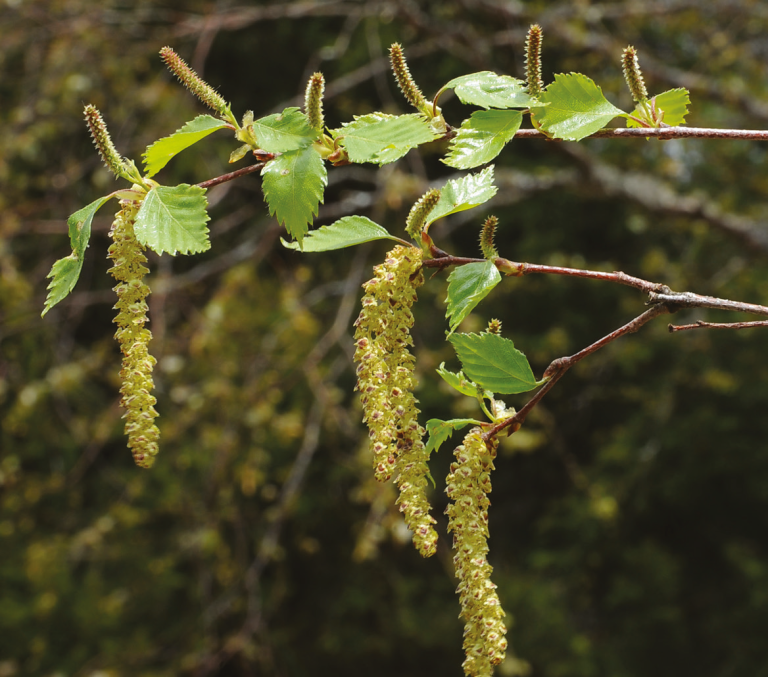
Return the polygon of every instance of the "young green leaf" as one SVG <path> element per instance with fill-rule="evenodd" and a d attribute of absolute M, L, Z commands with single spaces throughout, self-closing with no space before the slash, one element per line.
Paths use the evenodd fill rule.
<path fill-rule="evenodd" d="M 85 252 L 88 245 L 91 233 L 91 225 L 95 214 L 101 206 L 113 196 L 109 195 L 100 198 L 74 213 L 67 219 L 68 231 L 72 253 L 68 256 L 55 262 L 47 278 L 52 278 L 48 288 L 49 292 L 44 305 L 43 316 L 55 305 L 66 297 L 73 289 L 79 277 L 82 268 Z"/>
<path fill-rule="evenodd" d="M 441 90 L 453 89 L 462 103 L 480 106 L 487 109 L 492 108 L 506 109 L 511 108 L 526 108 L 540 103 L 536 98 L 532 97 L 525 91 L 524 82 L 510 76 L 497 74 L 489 71 L 483 71 L 458 77 L 448 82 Z"/>
<path fill-rule="evenodd" d="M 518 111 L 500 110 L 477 111 L 464 121 L 456 136 L 451 142 L 450 153 L 443 161 L 446 165 L 459 169 L 467 169 L 479 166 L 488 162 L 497 156 L 501 151 L 505 144 L 511 140 L 520 127 L 522 120 L 522 113 Z"/>
<path fill-rule="evenodd" d="M 501 275 L 492 261 L 486 261 L 467 264 L 456 268 L 448 278 L 449 283 L 446 301 L 447 305 L 446 317 L 450 319 L 450 333 L 452 334 L 459 325 L 477 305 L 501 280 Z"/>
<path fill-rule="evenodd" d="M 532 106 L 532 112 L 544 132 L 560 139 L 578 141 L 605 127 L 612 119 L 625 113 L 608 102 L 604 96 L 600 87 L 585 75 L 577 73 L 555 75 L 555 81 L 548 86 L 542 96 L 541 101 L 550 105 L 543 107 Z"/>
<path fill-rule="evenodd" d="M 308 146 L 319 137 L 320 133 L 309 126 L 306 116 L 296 107 L 288 107 L 280 113 L 264 117 L 253 122 L 253 130 L 260 148 L 271 153 L 282 153 L 302 149 Z"/>
<path fill-rule="evenodd" d="M 280 223 L 284 224 L 289 234 L 296 240 L 301 248 L 304 235 L 308 232 L 309 225 L 317 214 L 319 205 L 323 200 L 324 188 L 327 184 L 327 172 L 322 158 L 311 146 L 282 154 L 265 165 L 261 173 L 263 180 L 262 186 L 271 216 L 275 215 Z"/>
<path fill-rule="evenodd" d="M 444 361 L 436 371 L 449 385 L 462 394 L 473 398 L 478 396 L 478 390 L 479 386 L 475 383 L 467 378 L 462 371 L 456 373 L 446 370 Z M 488 390 L 482 390 L 482 396 L 491 399 L 494 394 Z"/>
<path fill-rule="evenodd" d="M 401 242 L 400 239 L 389 234 L 386 229 L 367 218 L 362 216 L 346 216 L 330 225 L 310 232 L 304 239 L 301 248 L 298 242 L 288 242 L 281 240 L 286 248 L 297 250 L 301 249 L 305 252 L 321 252 L 344 248 L 375 240 L 390 239 Z"/>
<path fill-rule="evenodd" d="M 52 268 L 47 277 L 52 279 L 47 289 L 49 290 L 41 316 L 43 316 L 55 305 L 66 297 L 72 290 L 76 284 L 79 278 L 83 263 L 83 259 L 78 257 L 73 252 L 68 256 L 58 260 L 53 264 Z"/>
<path fill-rule="evenodd" d="M 493 185 L 494 175 L 494 167 L 492 165 L 477 174 L 470 174 L 461 178 L 448 181 L 441 191 L 440 199 L 428 216 L 426 224 L 428 226 L 439 218 L 475 207 L 486 202 L 496 194 L 497 188 Z"/>
<path fill-rule="evenodd" d="M 142 156 L 147 177 L 153 176 L 165 166 L 175 155 L 198 142 L 212 133 L 227 126 L 226 122 L 208 115 L 202 115 L 187 123 L 173 134 L 163 138 L 150 145 Z"/>
<path fill-rule="evenodd" d="M 174 187 L 157 186 L 148 192 L 138 212 L 134 226 L 135 233 L 139 242 L 159 254 L 166 252 L 174 255 L 178 252 L 183 254 L 204 252 L 210 248 L 207 224 L 209 220 L 205 190 L 197 186 L 182 184 Z"/>
<path fill-rule="evenodd" d="M 429 438 L 426 447 L 426 453 L 437 452 L 442 444 L 452 435 L 454 431 L 459 430 L 469 425 L 482 425 L 482 423 L 473 419 L 454 419 L 446 421 L 438 419 L 431 419 L 426 423 L 426 428 Z"/>
<path fill-rule="evenodd" d="M 538 385 L 525 355 L 515 348 L 513 341 L 491 333 L 481 334 L 454 334 L 448 339 L 453 345 L 468 377 L 483 387 L 500 394 L 512 394 L 530 391 Z"/>
<path fill-rule="evenodd" d="M 654 97 L 656 109 L 663 111 L 663 123 L 670 126 L 679 126 L 685 124 L 685 118 L 688 113 L 687 107 L 690 103 L 689 94 L 688 90 L 683 88 L 669 90 Z M 639 105 L 632 113 L 633 116 L 640 118 L 645 118 L 645 113 Z M 627 121 L 627 127 L 641 127 L 640 124 L 628 118 Z M 650 101 L 645 105 L 651 106 Z"/>
<path fill-rule="evenodd" d="M 347 151 L 350 161 L 356 163 L 370 162 L 382 165 L 393 162 L 403 156 L 414 147 L 434 140 L 440 136 L 430 128 L 429 120 L 418 114 L 393 116 L 381 113 L 374 113 L 363 116 L 357 116 L 354 121 L 332 131 L 333 138 L 338 140 Z"/>
<path fill-rule="evenodd" d="M 231 152 L 228 162 L 232 164 L 237 162 L 247 155 L 247 153 L 252 150 L 252 146 L 248 144 L 244 144 L 239 147 Z"/>

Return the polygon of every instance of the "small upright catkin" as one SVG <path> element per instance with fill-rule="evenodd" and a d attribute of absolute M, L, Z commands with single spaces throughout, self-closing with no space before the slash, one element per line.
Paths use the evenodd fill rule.
<path fill-rule="evenodd" d="M 99 111 L 91 104 L 87 104 L 84 109 L 84 117 L 94 144 L 99 154 L 106 166 L 117 178 L 125 175 L 124 159 L 120 156 L 113 143 L 105 123 Z"/>
<path fill-rule="evenodd" d="M 421 241 L 421 234 L 424 229 L 428 216 L 437 204 L 441 195 L 440 189 L 434 188 L 427 191 L 412 207 L 406 220 L 406 231 L 410 237 L 419 242 Z"/>
<path fill-rule="evenodd" d="M 539 97 L 544 93 L 544 84 L 542 78 L 542 64 L 541 53 L 543 37 L 543 32 L 541 26 L 536 23 L 530 26 L 526 39 L 525 48 L 525 59 L 526 85 L 530 96 Z"/>
<path fill-rule="evenodd" d="M 502 662 L 507 648 L 506 629 L 503 621 L 505 614 L 500 604 L 495 585 L 489 580 L 493 569 L 487 561 L 488 545 L 488 509 L 490 502 L 487 495 L 491 490 L 490 474 L 493 469 L 498 440 L 494 439 L 486 444 L 479 427 L 474 427 L 466 436 L 462 444 L 453 451 L 456 460 L 451 466 L 447 481 L 446 492 L 452 501 L 445 511 L 449 519 L 448 530 L 453 532 L 454 563 L 456 576 L 460 581 L 457 591 L 460 595 L 461 615 L 465 622 L 464 639 L 465 660 L 463 666 L 465 673 L 474 677 L 491 677 L 494 666 Z"/>
<path fill-rule="evenodd" d="M 160 51 L 161 58 L 172 73 L 178 78 L 181 83 L 201 101 L 224 117 L 229 117 L 231 114 L 229 106 L 225 100 L 206 82 L 169 46 L 165 46 Z"/>
<path fill-rule="evenodd" d="M 648 95 L 640 67 L 636 49 L 632 46 L 628 46 L 623 50 L 622 57 L 622 68 L 625 80 L 634 102 L 639 103 L 648 100 Z"/>
<path fill-rule="evenodd" d="M 437 539 L 426 495 L 428 454 L 422 440 L 425 431 L 418 423 L 417 399 L 412 395 L 416 382 L 414 375 L 414 358 L 408 348 L 414 344 L 409 333 L 414 321 L 411 308 L 417 297 L 415 289 L 423 283 L 421 249 L 398 246 L 388 253 L 384 263 L 374 267 L 374 277 L 364 284 L 363 308 L 355 324 L 357 384 L 367 424 L 376 480 L 385 481 L 396 473 L 396 482 L 400 491 L 398 505 L 413 536 L 414 544 L 423 556 L 434 555 Z"/>
<path fill-rule="evenodd" d="M 152 372 L 157 360 L 148 353 L 148 343 L 153 335 L 143 326 L 148 322 L 146 298 L 150 291 L 142 278 L 149 272 L 145 265 L 147 260 L 143 253 L 143 248 L 136 238 L 133 228 L 139 204 L 124 199 L 110 231 L 113 241 L 108 254 L 113 263 L 110 273 L 119 283 L 113 288 L 119 298 L 114 308 L 119 311 L 114 321 L 118 327 L 115 336 L 119 343 L 123 356 L 121 373 L 121 404 L 125 411 L 125 432 L 128 437 L 128 446 L 137 465 L 146 468 L 152 467 L 158 451 L 159 430 L 153 423 L 158 414 L 154 407 L 156 399 L 152 394 L 153 386 Z"/>
<path fill-rule="evenodd" d="M 498 218 L 490 214 L 486 219 L 481 230 L 480 243 L 480 247 L 484 257 L 489 260 L 493 260 L 499 257 L 498 251 L 495 245 L 495 235 L 498 224 Z"/>
<path fill-rule="evenodd" d="M 419 87 L 415 82 L 411 74 L 406 61 L 402 46 L 398 43 L 393 43 L 390 47 L 390 63 L 399 87 L 401 91 L 410 104 L 422 113 L 428 117 L 432 117 L 431 112 L 431 105 L 425 98 Z"/>
<path fill-rule="evenodd" d="M 307 84 L 305 92 L 305 112 L 310 127 L 318 131 L 322 131 L 325 126 L 323 111 L 323 97 L 325 86 L 325 81 L 322 73 L 317 72 L 312 75 Z"/>

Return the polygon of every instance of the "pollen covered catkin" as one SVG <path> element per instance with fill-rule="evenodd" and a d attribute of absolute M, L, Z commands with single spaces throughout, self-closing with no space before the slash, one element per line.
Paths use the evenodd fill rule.
<path fill-rule="evenodd" d="M 482 430 L 477 427 L 469 431 L 463 442 L 454 452 L 456 460 L 451 466 L 447 481 L 446 492 L 452 501 L 445 511 L 449 519 L 448 530 L 453 532 L 454 563 L 456 576 L 460 581 L 457 591 L 460 595 L 461 615 L 465 622 L 464 639 L 465 660 L 463 666 L 465 673 L 474 677 L 491 677 L 494 667 L 503 661 L 507 647 L 506 628 L 503 622 L 505 614 L 500 604 L 495 585 L 489 580 L 493 569 L 487 561 L 488 545 L 488 509 L 490 502 L 487 495 L 491 490 L 490 474 L 493 469 L 498 443 L 496 439 L 486 444 L 482 437 Z"/>
<path fill-rule="evenodd" d="M 148 352 L 148 343 L 153 335 L 143 326 L 148 322 L 146 298 L 150 291 L 142 278 L 149 272 L 145 265 L 147 260 L 134 232 L 134 224 L 138 207 L 136 203 L 129 201 L 121 201 L 121 209 L 114 220 L 110 234 L 113 240 L 108 256 L 113 263 L 110 273 L 119 283 L 113 288 L 119 298 L 114 308 L 119 311 L 114 321 L 118 327 L 115 336 L 119 343 L 123 357 L 121 375 L 121 405 L 125 410 L 125 432 L 128 437 L 128 444 L 137 465 L 146 468 L 151 467 L 158 452 L 159 432 L 153 421 L 158 415 L 154 407 L 157 399 L 151 394 L 154 387 L 152 373 L 156 360 Z"/>
<path fill-rule="evenodd" d="M 374 267 L 374 277 L 363 285 L 365 292 L 362 302 L 363 308 L 355 324 L 357 384 L 364 412 L 364 420 L 369 428 L 369 437 L 376 480 L 385 481 L 395 474 L 399 491 L 398 505 L 413 536 L 414 544 L 423 556 L 434 555 L 437 539 L 426 495 L 428 455 L 422 440 L 425 431 L 418 423 L 417 401 L 413 395 L 415 385 L 414 368 L 415 359 L 408 349 L 414 344 L 409 333 L 414 321 L 411 308 L 417 297 L 415 290 L 424 282 L 421 270 L 422 252 L 418 248 L 398 246 L 388 253 L 384 263 Z"/>

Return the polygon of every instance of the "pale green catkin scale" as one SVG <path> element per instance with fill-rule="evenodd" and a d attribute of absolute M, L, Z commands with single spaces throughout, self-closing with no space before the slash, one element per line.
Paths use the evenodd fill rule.
<path fill-rule="evenodd" d="M 435 553 L 437 537 L 432 525 L 436 522 L 429 513 L 430 507 L 426 497 L 428 455 L 422 440 L 425 431 L 418 423 L 417 399 L 412 395 L 416 384 L 414 373 L 414 358 L 408 348 L 414 344 L 409 333 L 414 321 L 411 308 L 416 299 L 416 290 L 424 281 L 421 271 L 422 251 L 413 247 L 398 246 L 388 253 L 385 262 L 374 268 L 374 277 L 363 285 L 365 292 L 362 302 L 363 308 L 355 324 L 355 357 L 359 390 L 364 412 L 364 420 L 369 428 L 369 438 L 376 480 L 385 481 L 395 474 L 400 493 L 398 505 L 413 536 L 414 545 L 424 557 Z"/>
<path fill-rule="evenodd" d="M 121 201 L 121 210 L 117 215 L 110 232 L 113 242 L 109 249 L 109 257 L 113 263 L 110 273 L 119 283 L 113 288 L 119 298 L 114 308 L 119 312 L 114 321 L 118 327 L 115 336 L 119 343 L 123 357 L 121 373 L 121 405 L 125 410 L 125 432 L 128 437 L 128 444 L 137 465 L 146 468 L 151 467 L 158 452 L 159 430 L 153 423 L 158 414 L 154 408 L 157 399 L 152 395 L 153 386 L 152 372 L 157 360 L 148 353 L 148 344 L 152 335 L 144 326 L 148 320 L 146 298 L 150 291 L 142 279 L 148 272 L 142 246 L 135 237 L 134 226 L 138 204 L 128 201 Z"/>
<path fill-rule="evenodd" d="M 453 532 L 454 563 L 456 575 L 460 582 L 457 591 L 460 595 L 461 615 L 465 622 L 464 639 L 465 660 L 463 666 L 465 673 L 473 677 L 491 677 L 494 666 L 502 662 L 507 648 L 506 631 L 503 621 L 505 615 L 496 592 L 496 586 L 489 580 L 493 569 L 487 561 L 488 545 L 488 509 L 490 502 L 487 495 L 491 490 L 490 474 L 493 469 L 498 441 L 494 439 L 488 446 L 482 437 L 482 430 L 476 427 L 471 430 L 454 453 L 456 460 L 451 466 L 447 481 L 446 492 L 452 501 L 445 511 L 449 519 L 448 529 Z"/>

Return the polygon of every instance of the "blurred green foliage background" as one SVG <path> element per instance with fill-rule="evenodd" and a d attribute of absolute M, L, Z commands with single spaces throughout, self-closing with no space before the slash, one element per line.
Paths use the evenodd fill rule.
<path fill-rule="evenodd" d="M 385 244 L 304 257 L 280 247 L 280 230 L 267 214 L 257 174 L 210 190 L 212 250 L 196 257 L 152 257 L 150 309 L 162 450 L 151 472 L 134 467 L 122 433 L 107 248 L 110 210 L 98 213 L 84 271 L 73 295 L 40 319 L 52 261 L 67 255 L 66 216 L 117 187 L 91 146 L 81 114 L 85 102 L 101 109 L 120 153 L 138 161 L 146 146 L 204 110 L 162 67 L 157 51 L 170 44 L 230 101 L 238 116 L 252 108 L 258 117 L 300 103 L 308 75 L 320 69 L 327 77 L 326 122 L 332 127 L 369 111 L 407 112 L 385 62 L 389 43 L 403 42 L 415 78 L 429 97 L 454 76 L 485 69 L 522 77 L 524 33 L 533 21 L 544 26 L 544 76 L 577 70 L 594 78 L 615 105 L 631 110 L 620 67 L 621 49 L 635 45 L 652 95 L 676 86 L 691 89 L 690 126 L 765 128 L 768 124 L 768 12 L 760 0 L 539 1 L 489 0 L 326 2 L 4 0 L 0 10 L 0 676 L 101 677 L 360 675 L 461 675 L 461 628 L 444 517 L 444 481 L 456 437 L 432 461 L 434 511 L 443 535 L 436 558 L 420 559 L 395 509 L 393 489 L 372 481 L 351 360 L 351 326 L 370 267 L 384 256 Z M 510 626 L 511 654 L 497 674 L 551 677 L 768 676 L 768 337 L 764 331 L 668 333 L 663 318 L 579 364 L 560 382 L 518 434 L 502 444 L 492 493 L 490 559 Z M 753 141 L 586 141 L 579 145 L 515 140 L 496 162 L 499 194 L 485 209 L 463 212 L 431 229 L 438 245 L 452 253 L 477 256 L 478 227 L 489 210 L 500 217 L 499 250 L 513 260 L 624 271 L 684 290 L 768 304 L 766 146 Z M 643 311 L 645 298 L 634 290 L 591 281 L 533 277 L 505 280 L 465 323 L 464 330 L 480 330 L 495 316 L 540 374 L 552 359 L 575 352 Z M 446 144 L 437 143 L 379 170 L 371 165 L 334 168 L 317 226 L 349 214 L 364 214 L 401 235 L 409 207 L 429 187 L 457 175 L 439 162 Z M 444 337 L 445 273 L 420 289 L 415 331 L 424 418 L 480 415 L 475 406 L 450 393 L 433 373 L 441 361 L 459 367 Z M 178 156 L 157 178 L 164 184 L 195 183 L 229 171 L 226 158 L 237 144 L 222 134 Z M 445 95 L 440 104 L 454 126 L 472 110 Z M 676 323 L 727 317 L 698 310 L 673 316 Z"/>

